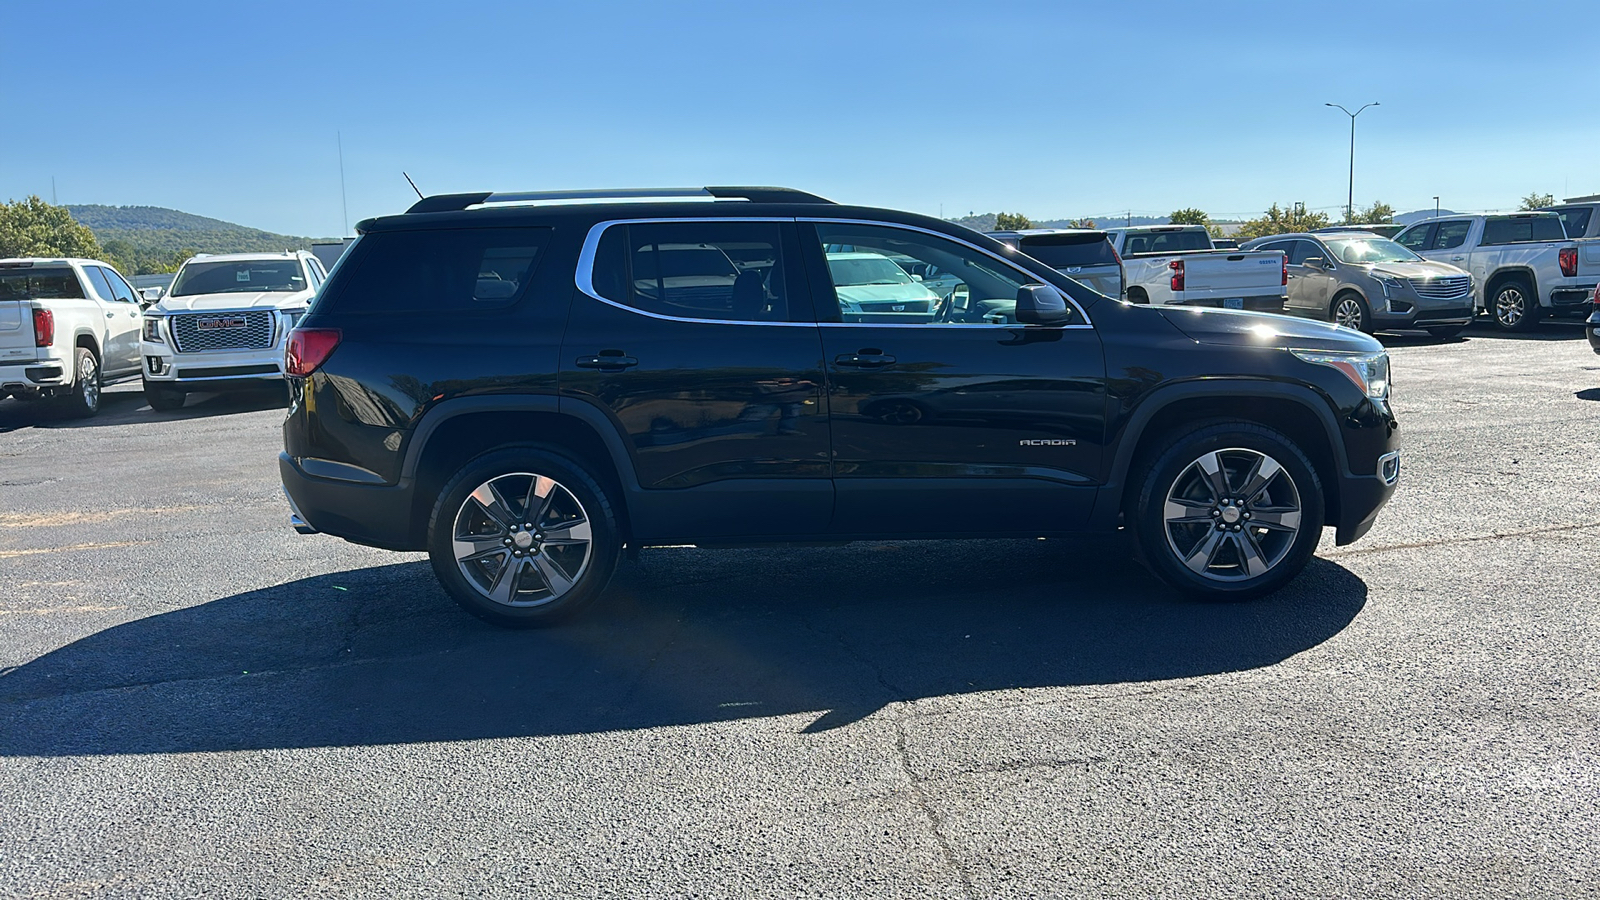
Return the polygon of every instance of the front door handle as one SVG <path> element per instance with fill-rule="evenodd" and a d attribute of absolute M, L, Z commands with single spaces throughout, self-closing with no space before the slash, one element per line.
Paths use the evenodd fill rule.
<path fill-rule="evenodd" d="M 1463 256 L 1454 256 L 1449 259 L 1453 262 L 1457 262 L 1462 261 L 1467 258 Z"/>
<path fill-rule="evenodd" d="M 638 359 L 624 355 L 619 351 L 608 351 L 599 355 L 580 357 L 574 362 L 577 367 L 611 372 L 622 371 L 638 364 Z"/>
<path fill-rule="evenodd" d="M 863 350 L 859 353 L 842 353 L 832 359 L 834 365 L 854 369 L 880 369 L 894 365 L 894 358 L 880 350 Z"/>

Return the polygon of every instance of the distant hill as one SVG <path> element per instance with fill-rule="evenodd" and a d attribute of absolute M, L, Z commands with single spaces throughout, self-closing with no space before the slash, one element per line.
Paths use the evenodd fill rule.
<path fill-rule="evenodd" d="M 162 207 L 142 206 L 68 205 L 67 209 L 75 219 L 93 231 L 108 256 L 128 275 L 174 271 L 181 258 L 191 253 L 267 252 L 310 248 L 313 238 L 283 235 Z"/>
<path fill-rule="evenodd" d="M 1131 216 L 1131 220 L 1126 214 L 1087 217 L 1103 228 L 1111 227 L 1168 224 L 1168 217 Z M 952 222 L 981 232 L 994 231 L 997 213 L 984 213 L 949 219 Z M 1073 219 L 1062 218 L 1050 220 L 1034 220 L 1034 226 L 1041 228 L 1068 228 Z"/>
<path fill-rule="evenodd" d="M 1393 218 L 1393 224 L 1408 225 L 1434 217 L 1436 213 L 1432 208 L 1397 214 Z M 1442 216 L 1457 215 L 1455 211 L 1448 209 L 1442 208 L 1438 210 L 1437 215 Z"/>

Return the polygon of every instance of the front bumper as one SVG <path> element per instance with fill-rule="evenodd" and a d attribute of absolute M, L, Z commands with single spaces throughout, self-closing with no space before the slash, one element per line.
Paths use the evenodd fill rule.
<path fill-rule="evenodd" d="M 1380 294 L 1373 298 L 1372 310 L 1374 326 L 1393 328 L 1398 327 L 1417 328 L 1471 324 L 1478 312 L 1471 292 L 1452 298 L 1424 298 L 1408 286 L 1393 292 L 1387 298 Z"/>
<path fill-rule="evenodd" d="M 284 377 L 282 344 L 263 349 L 219 351 L 192 353 L 176 353 L 170 344 L 141 341 L 141 352 L 144 380 L 152 384 L 195 390 L 226 390 L 231 382 L 282 382 Z"/>
<path fill-rule="evenodd" d="M 1346 468 L 1338 474 L 1338 512 L 1335 523 L 1337 544 L 1342 546 L 1356 541 L 1369 531 L 1382 509 L 1397 489 L 1401 465 L 1398 422 L 1369 404 L 1344 421 L 1341 429 L 1347 457 Z"/>

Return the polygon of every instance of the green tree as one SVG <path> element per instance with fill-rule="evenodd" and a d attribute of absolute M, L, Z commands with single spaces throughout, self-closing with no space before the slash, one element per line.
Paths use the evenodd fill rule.
<path fill-rule="evenodd" d="M 1170 224 L 1197 225 L 1210 225 L 1208 214 L 1198 208 L 1183 208 L 1174 211 L 1168 216 Z"/>
<path fill-rule="evenodd" d="M 1355 221 L 1356 224 L 1392 224 L 1394 213 L 1393 207 L 1380 201 L 1375 201 L 1370 207 L 1357 213 Z"/>
<path fill-rule="evenodd" d="M 1327 213 L 1307 210 L 1302 204 L 1293 204 L 1287 208 L 1281 208 L 1275 203 L 1259 218 L 1247 220 L 1233 236 L 1239 241 L 1279 234 L 1310 231 L 1330 224 Z"/>
<path fill-rule="evenodd" d="M 1093 229 L 1097 227 L 1095 220 L 1091 218 L 1080 218 L 1068 220 L 1067 227 L 1072 228 L 1078 228 Z"/>
<path fill-rule="evenodd" d="M 1546 193 L 1531 192 L 1530 194 L 1521 199 L 1520 209 L 1524 211 L 1530 211 L 1550 206 L 1554 204 L 1554 198 L 1552 194 Z"/>
<path fill-rule="evenodd" d="M 995 229 L 1001 231 L 1008 231 L 1032 228 L 1034 223 L 1024 215 L 1016 213 L 999 212 L 996 217 Z"/>
<path fill-rule="evenodd" d="M 46 203 L 36 195 L 23 200 L 0 204 L 0 257 L 59 256 L 97 258 L 101 255 L 101 249 L 93 233 L 75 220 L 65 208 Z"/>

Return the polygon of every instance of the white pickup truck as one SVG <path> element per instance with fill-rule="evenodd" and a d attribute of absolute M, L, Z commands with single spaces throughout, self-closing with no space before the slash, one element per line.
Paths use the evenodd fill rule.
<path fill-rule="evenodd" d="M 1577 316 L 1589 314 L 1596 285 L 1600 278 L 1600 259 L 1590 249 L 1591 263 L 1580 272 L 1580 251 L 1590 242 L 1570 240 L 1557 212 L 1538 211 L 1490 215 L 1447 216 L 1414 224 L 1395 237 L 1396 241 L 1424 258 L 1450 263 L 1468 271 L 1474 280 L 1474 305 L 1487 311 L 1498 328 L 1511 332 L 1532 328 L 1544 315 L 1563 314 Z"/>
<path fill-rule="evenodd" d="M 1126 297 L 1130 302 L 1163 305 L 1194 305 L 1282 312 L 1287 298 L 1287 269 L 1284 254 L 1277 251 L 1242 251 L 1237 249 L 1215 250 L 1206 227 L 1199 225 L 1160 225 L 1105 229 L 1125 268 Z"/>
<path fill-rule="evenodd" d="M 102 385 L 140 374 L 139 343 L 142 308 L 138 293 L 111 265 L 95 260 L 71 258 L 0 259 L 0 397 L 9 395 L 23 401 L 55 398 L 74 414 L 88 417 L 99 410 Z"/>

